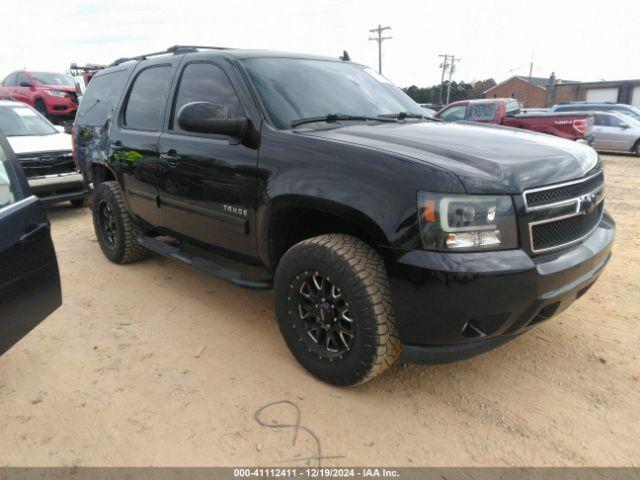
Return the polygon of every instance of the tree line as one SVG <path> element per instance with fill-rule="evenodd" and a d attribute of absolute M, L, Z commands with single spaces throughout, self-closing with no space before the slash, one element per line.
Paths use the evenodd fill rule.
<path fill-rule="evenodd" d="M 483 98 L 483 92 L 496 85 L 496 81 L 492 78 L 468 83 L 463 81 L 458 82 L 454 81 L 451 82 L 450 102 L 462 100 Z M 442 102 L 446 101 L 446 94 L 448 83 L 446 80 L 442 86 L 439 84 L 428 87 L 418 87 L 414 85 L 401 89 L 417 103 L 439 103 L 440 95 L 440 90 L 442 87 Z"/>

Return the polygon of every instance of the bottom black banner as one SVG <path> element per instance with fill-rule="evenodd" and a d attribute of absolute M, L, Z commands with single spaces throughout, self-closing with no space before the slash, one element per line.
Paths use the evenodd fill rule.
<path fill-rule="evenodd" d="M 0 480 L 64 479 L 83 480 L 172 480 L 176 479 L 198 480 L 279 478 L 340 479 L 374 479 L 381 478 L 407 480 L 574 480 L 640 480 L 640 468 L 589 468 L 471 468 L 404 468 L 382 467 L 302 468 L 243 467 L 223 468 L 155 468 L 151 467 L 125 468 L 72 467 L 68 468 L 2 467 L 0 471 Z"/>

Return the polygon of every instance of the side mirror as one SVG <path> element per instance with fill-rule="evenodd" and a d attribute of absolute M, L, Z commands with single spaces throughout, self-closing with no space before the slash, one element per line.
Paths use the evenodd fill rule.
<path fill-rule="evenodd" d="M 23 82 L 19 82 L 19 86 L 22 87 L 31 88 L 33 85 L 29 82 L 21 81 Z"/>
<path fill-rule="evenodd" d="M 236 118 L 231 118 L 228 110 L 226 107 L 207 102 L 192 102 L 184 105 L 178 112 L 177 121 L 179 127 L 184 130 L 192 132 L 224 135 L 228 136 L 241 141 L 248 129 L 249 124 L 248 119 L 244 117 Z"/>
<path fill-rule="evenodd" d="M 625 122 L 621 122 L 619 125 L 619 127 L 623 129 L 627 129 L 631 127 L 630 126 L 629 124 Z"/>

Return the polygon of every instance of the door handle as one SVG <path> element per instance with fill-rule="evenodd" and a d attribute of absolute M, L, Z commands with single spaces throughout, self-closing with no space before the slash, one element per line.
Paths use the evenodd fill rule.
<path fill-rule="evenodd" d="M 41 232 L 49 229 L 49 224 L 45 222 L 38 224 L 33 224 L 29 226 L 25 229 L 25 233 L 19 238 L 19 243 L 26 243 L 34 240 L 37 235 Z"/>
<path fill-rule="evenodd" d="M 170 167 L 176 167 L 180 159 L 180 157 L 177 152 L 176 150 L 172 149 L 165 154 L 160 154 L 160 159 L 165 161 Z"/>

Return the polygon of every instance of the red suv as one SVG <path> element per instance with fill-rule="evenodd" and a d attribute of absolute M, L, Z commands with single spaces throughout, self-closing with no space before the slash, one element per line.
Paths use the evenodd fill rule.
<path fill-rule="evenodd" d="M 78 107 L 78 100 L 74 79 L 69 75 L 57 73 L 17 71 L 7 76 L 0 85 L 0 98 L 8 98 L 28 104 L 50 119 L 63 120 L 74 118 Z"/>

